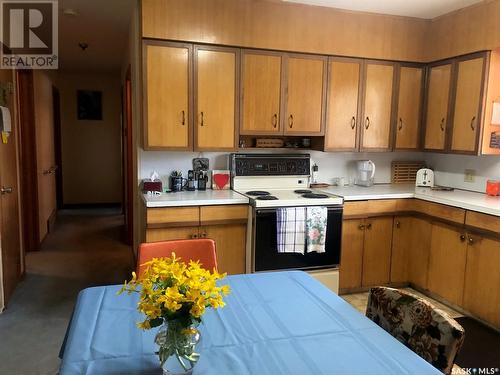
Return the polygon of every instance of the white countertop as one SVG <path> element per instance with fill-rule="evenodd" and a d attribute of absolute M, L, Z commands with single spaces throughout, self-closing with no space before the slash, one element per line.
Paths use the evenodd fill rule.
<path fill-rule="evenodd" d="M 493 215 L 500 216 L 500 196 L 492 197 L 482 193 L 473 192 L 456 189 L 452 191 L 437 191 L 422 187 L 417 188 L 413 185 L 397 184 L 379 184 L 368 187 L 356 186 L 332 187 L 318 189 L 328 193 L 338 195 L 344 198 L 344 201 L 354 201 L 359 200 L 382 199 L 415 198 L 457 207 L 469 210 Z"/>
<path fill-rule="evenodd" d="M 216 190 L 208 189 L 204 191 L 187 191 L 166 193 L 162 193 L 159 195 L 142 194 L 146 207 L 165 207 L 188 206 L 218 205 L 241 204 L 248 204 L 250 199 L 232 190 Z"/>

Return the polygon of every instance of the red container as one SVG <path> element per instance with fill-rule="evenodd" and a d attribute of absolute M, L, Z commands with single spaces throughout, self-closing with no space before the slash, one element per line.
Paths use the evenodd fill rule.
<path fill-rule="evenodd" d="M 490 180 L 488 180 L 486 186 L 486 193 L 491 196 L 496 196 L 500 195 L 500 181 Z"/>

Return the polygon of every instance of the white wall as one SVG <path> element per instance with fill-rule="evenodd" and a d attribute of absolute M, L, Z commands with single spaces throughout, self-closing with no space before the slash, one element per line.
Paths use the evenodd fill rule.
<path fill-rule="evenodd" d="M 355 160 L 371 159 L 376 165 L 375 183 L 391 183 L 391 162 L 395 160 L 425 160 L 436 172 L 436 184 L 480 192 L 484 192 L 487 178 L 500 180 L 500 156 L 472 156 L 439 154 L 412 152 L 360 153 L 330 153 L 314 151 L 310 151 L 312 160 L 319 165 L 318 182 L 332 183 L 335 177 L 345 177 L 347 182 L 350 176 L 354 176 Z M 165 187 L 168 183 L 168 175 L 174 170 L 182 170 L 185 177 L 188 169 L 192 169 L 192 158 L 200 156 L 207 157 L 210 161 L 210 169 L 228 169 L 228 153 L 169 152 L 140 150 L 139 179 L 148 178 L 153 170 L 158 171 Z M 464 182 L 464 169 L 474 169 L 476 174 L 474 183 Z"/>

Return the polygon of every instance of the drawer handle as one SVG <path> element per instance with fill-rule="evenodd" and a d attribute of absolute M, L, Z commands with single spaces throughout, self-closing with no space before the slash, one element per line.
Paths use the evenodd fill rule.
<path fill-rule="evenodd" d="M 201 121 L 200 126 L 204 127 L 202 126 L 204 126 L 204 113 L 205 112 L 201 111 Z"/>
<path fill-rule="evenodd" d="M 354 131 L 356 124 L 356 120 L 355 116 L 352 116 L 351 121 L 351 129 L 353 129 Z"/>
<path fill-rule="evenodd" d="M 293 121 L 294 123 L 293 119 L 293 115 L 291 113 L 289 116 L 289 121 L 288 119 L 289 124 L 289 128 L 292 128 L 293 126 Z"/>
<path fill-rule="evenodd" d="M 440 126 L 441 131 L 444 131 L 445 130 L 444 127 L 445 118 L 443 117 L 441 121 Z"/>
<path fill-rule="evenodd" d="M 182 110 L 182 117 L 181 124 L 184 125 L 185 125 L 185 112 L 186 111 Z"/>
<path fill-rule="evenodd" d="M 365 120 L 365 129 L 367 130 L 369 128 L 370 124 L 370 120 L 368 116 L 367 116 Z"/>
<path fill-rule="evenodd" d="M 472 131 L 475 131 L 475 127 L 474 125 L 476 117 L 477 116 L 473 116 L 470 123 L 470 128 L 471 126 Z"/>
<path fill-rule="evenodd" d="M 399 118 L 399 125 L 398 130 L 401 131 L 403 127 L 403 123 L 402 118 Z"/>
<path fill-rule="evenodd" d="M 273 116 L 272 120 L 272 124 L 275 129 L 277 126 L 277 116 L 276 112 Z"/>

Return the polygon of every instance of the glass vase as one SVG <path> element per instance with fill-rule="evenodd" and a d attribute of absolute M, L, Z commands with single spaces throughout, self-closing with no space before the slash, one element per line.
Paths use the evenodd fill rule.
<path fill-rule="evenodd" d="M 191 373 L 199 358 L 199 354 L 197 348 L 201 338 L 199 331 L 193 326 L 186 327 L 178 321 L 175 320 L 165 321 L 160 328 L 155 338 L 155 342 L 159 347 L 158 353 L 162 369 L 164 375 L 187 375 Z"/>

